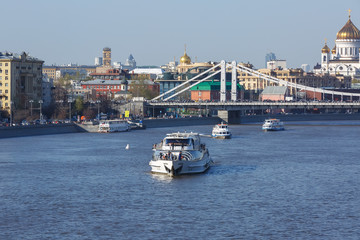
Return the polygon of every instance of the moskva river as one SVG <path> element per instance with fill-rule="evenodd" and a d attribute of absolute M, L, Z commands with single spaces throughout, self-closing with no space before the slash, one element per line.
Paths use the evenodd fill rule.
<path fill-rule="evenodd" d="M 152 145 L 160 141 L 166 133 L 185 130 L 207 134 L 211 133 L 212 126 L 197 126 L 166 128 L 157 128 L 110 134 L 84 133 L 0 139 L 0 239 L 186 239 L 360 239 L 360 156 L 359 152 L 360 122 L 313 122 L 285 123 L 286 130 L 279 132 L 261 132 L 261 124 L 229 126 L 234 138 L 227 140 L 220 140 L 203 137 L 215 164 L 204 174 L 172 178 L 151 174 L 148 163 L 152 154 Z M 131 149 L 124 149 L 128 143 Z"/>

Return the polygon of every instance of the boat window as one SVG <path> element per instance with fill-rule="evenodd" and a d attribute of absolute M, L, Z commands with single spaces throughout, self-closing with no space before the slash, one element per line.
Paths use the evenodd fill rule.
<path fill-rule="evenodd" d="M 190 141 L 190 139 L 166 139 L 166 143 L 167 145 L 171 145 L 173 144 L 175 146 L 185 146 L 189 145 Z"/>

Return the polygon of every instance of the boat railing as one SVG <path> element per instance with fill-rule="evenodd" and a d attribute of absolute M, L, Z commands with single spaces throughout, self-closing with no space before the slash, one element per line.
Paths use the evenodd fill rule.
<path fill-rule="evenodd" d="M 186 151 L 169 152 L 165 151 L 154 152 L 154 159 L 157 160 L 171 160 L 176 161 L 180 160 L 185 161 L 191 161 L 193 160 L 193 156 L 190 152 Z"/>

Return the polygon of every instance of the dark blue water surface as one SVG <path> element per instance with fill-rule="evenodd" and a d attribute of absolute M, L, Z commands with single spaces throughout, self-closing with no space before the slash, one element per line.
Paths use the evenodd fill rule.
<path fill-rule="evenodd" d="M 148 163 L 151 157 L 153 144 L 160 141 L 166 133 L 184 130 L 210 134 L 212 126 L 200 126 L 148 129 L 122 133 L 107 134 L 85 133 L 0 139 L 0 239 L 360 239 L 360 161 L 359 150 L 360 122 L 308 123 L 286 124 L 286 132 L 262 132 L 260 124 L 229 126 L 234 136 L 229 140 L 203 138 L 215 163 L 209 171 L 204 174 L 173 178 L 151 174 Z M 126 144 L 130 144 L 130 150 L 125 150 Z"/>

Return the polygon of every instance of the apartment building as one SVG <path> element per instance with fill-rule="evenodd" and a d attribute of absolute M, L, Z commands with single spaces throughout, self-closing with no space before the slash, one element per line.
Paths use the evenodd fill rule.
<path fill-rule="evenodd" d="M 21 55 L 7 52 L 0 52 L 0 104 L 1 110 L 4 110 L 10 113 L 13 109 L 24 109 L 28 108 L 30 99 L 34 103 L 38 103 L 42 98 L 42 68 L 44 61 L 38 59 L 30 56 L 23 52 Z"/>

